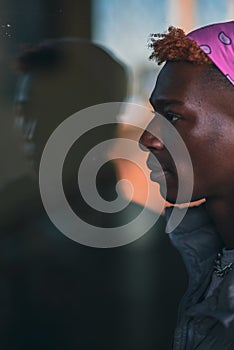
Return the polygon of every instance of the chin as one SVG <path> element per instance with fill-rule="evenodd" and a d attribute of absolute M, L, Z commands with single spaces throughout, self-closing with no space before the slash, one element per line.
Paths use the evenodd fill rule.
<path fill-rule="evenodd" d="M 177 189 L 173 190 L 169 190 L 168 186 L 165 185 L 167 184 L 159 184 L 159 190 L 162 197 L 162 198 L 168 202 L 172 203 L 173 205 L 176 201 L 177 193 Z"/>
<path fill-rule="evenodd" d="M 164 200 L 165 200 L 171 204 L 175 205 L 178 204 L 184 204 L 192 202 L 190 201 L 198 200 L 192 198 L 188 200 L 188 195 L 187 197 L 186 193 L 180 193 L 180 198 L 177 198 L 178 193 L 178 189 L 177 187 L 171 188 L 169 188 L 165 186 L 160 185 L 160 193 Z"/>

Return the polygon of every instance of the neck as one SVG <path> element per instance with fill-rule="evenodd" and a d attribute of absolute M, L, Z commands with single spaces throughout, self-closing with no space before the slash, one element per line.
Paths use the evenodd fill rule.
<path fill-rule="evenodd" d="M 228 198 L 222 199 L 208 199 L 206 202 L 206 206 L 208 213 L 215 225 L 227 249 L 234 249 L 234 197 L 227 199 Z"/>

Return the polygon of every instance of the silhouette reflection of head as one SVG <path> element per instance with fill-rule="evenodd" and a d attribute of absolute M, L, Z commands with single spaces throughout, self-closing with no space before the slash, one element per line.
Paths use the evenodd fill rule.
<path fill-rule="evenodd" d="M 121 101 L 126 97 L 127 78 L 126 71 L 123 65 L 118 62 L 114 57 L 100 47 L 84 39 L 68 38 L 53 40 L 48 40 L 33 48 L 27 49 L 18 59 L 18 66 L 21 73 L 15 101 L 16 121 L 16 125 L 21 129 L 24 139 L 24 153 L 27 158 L 32 161 L 37 169 L 43 149 L 48 138 L 57 126 L 68 117 L 74 113 L 85 108 L 93 105 L 108 102 Z"/>
<path fill-rule="evenodd" d="M 21 73 L 15 101 L 16 124 L 20 129 L 23 136 L 23 153 L 31 163 L 34 169 L 38 173 L 41 156 L 45 145 L 49 137 L 59 124 L 76 112 L 94 105 L 109 102 L 122 102 L 126 96 L 127 90 L 127 72 L 125 66 L 119 62 L 109 53 L 102 48 L 84 39 L 68 38 L 59 39 L 46 41 L 33 48 L 26 50 L 18 59 L 18 66 Z M 102 214 L 93 210 L 83 199 L 77 181 L 77 172 L 82 159 L 93 147 L 106 140 L 114 137 L 117 125 L 110 123 L 90 130 L 80 137 L 72 146 L 65 160 L 63 168 L 63 186 L 68 201 L 75 211 L 85 220 L 89 222 L 91 217 L 95 225 L 115 225 L 112 215 L 107 215 L 103 221 Z M 107 200 L 112 200 L 117 197 L 116 188 L 116 172 L 113 163 L 108 161 L 107 151 L 99 155 L 103 165 L 98 171 L 96 181 L 97 190 L 102 197 Z M 88 170 L 86 181 L 93 176 Z"/>

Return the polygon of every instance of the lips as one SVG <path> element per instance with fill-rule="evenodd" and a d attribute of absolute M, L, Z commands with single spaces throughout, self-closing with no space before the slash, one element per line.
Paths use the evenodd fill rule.
<path fill-rule="evenodd" d="M 165 181 L 166 178 L 172 174 L 170 173 L 172 173 L 167 165 L 156 160 L 154 156 L 150 155 L 148 158 L 147 162 L 147 166 L 151 171 L 150 177 L 152 181 L 158 182 Z"/>
<path fill-rule="evenodd" d="M 159 172 L 152 171 L 150 174 L 150 179 L 155 182 L 165 182 L 167 177 L 171 175 L 172 174 L 168 171 L 157 171 Z"/>

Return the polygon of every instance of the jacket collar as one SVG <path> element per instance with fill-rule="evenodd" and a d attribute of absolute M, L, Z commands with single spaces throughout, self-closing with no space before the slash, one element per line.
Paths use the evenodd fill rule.
<path fill-rule="evenodd" d="M 189 273 L 191 269 L 192 269 L 203 263 L 205 261 L 210 259 L 210 257 L 216 257 L 217 252 L 221 249 L 223 245 L 222 241 L 208 215 L 206 211 L 205 204 L 188 208 L 184 209 L 177 208 L 175 209 L 179 211 L 183 210 L 187 210 L 186 214 L 181 222 L 172 233 L 168 234 L 173 244 L 180 252 L 184 260 L 184 261 Z M 173 207 L 166 208 L 166 220 L 168 221 Z M 196 263 L 196 266 L 193 264 Z"/>
<path fill-rule="evenodd" d="M 234 270 L 232 270 L 222 281 L 219 286 L 214 292 L 213 295 L 204 300 L 200 303 L 192 306 L 188 309 L 187 314 L 190 316 L 208 316 L 217 320 L 221 322 L 225 327 L 229 327 L 234 319 Z"/>
<path fill-rule="evenodd" d="M 204 203 L 203 205 L 184 209 L 176 208 L 176 210 L 187 210 L 186 214 L 181 222 L 174 231 L 169 234 L 170 239 L 172 243 L 179 251 L 184 261 L 189 277 L 189 285 L 181 304 L 180 312 L 181 314 L 190 306 L 198 303 L 203 297 L 209 285 L 212 275 L 214 262 L 218 253 L 222 247 L 222 243 L 219 236 L 216 231 L 207 214 Z M 166 211 L 166 219 L 168 219 L 173 208 L 168 208 Z"/>
<path fill-rule="evenodd" d="M 203 296 L 210 282 L 211 276 L 213 272 L 214 261 L 218 253 L 224 245 L 213 224 L 209 218 L 204 204 L 196 207 L 192 207 L 188 209 L 186 214 L 179 226 L 173 232 L 169 234 L 172 244 L 178 249 L 182 256 L 189 275 L 189 286 L 186 295 L 186 301 L 184 308 L 189 316 L 200 315 L 204 315 L 212 317 L 220 321 L 227 328 L 234 319 L 234 270 L 229 273 L 222 282 L 219 287 L 211 297 L 204 300 Z M 169 218 L 172 208 L 166 208 L 166 219 Z M 176 208 L 179 210 L 186 210 L 184 209 Z"/>

